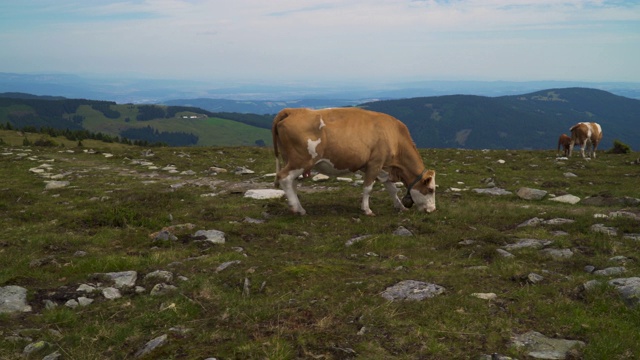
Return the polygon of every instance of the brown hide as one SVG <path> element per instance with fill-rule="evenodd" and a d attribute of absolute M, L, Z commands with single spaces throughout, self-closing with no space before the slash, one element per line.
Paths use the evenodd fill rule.
<path fill-rule="evenodd" d="M 306 173 L 311 170 L 319 159 L 328 159 L 336 169 L 354 172 L 360 170 L 365 171 L 369 168 L 387 168 L 392 175 L 397 175 L 395 181 L 402 180 L 397 171 L 407 172 L 407 177 L 418 174 L 425 168 L 405 125 L 389 115 L 355 108 L 341 108 L 317 110 L 288 108 L 281 111 L 273 121 L 274 148 L 276 156 L 280 153 L 289 169 L 304 169 Z M 320 140 L 315 149 L 317 156 L 313 158 L 309 151 L 309 140 L 314 141 Z M 372 175 L 374 179 L 378 172 Z"/>
<path fill-rule="evenodd" d="M 589 146 L 591 146 L 590 156 L 595 158 L 595 153 L 598 145 L 602 137 L 602 131 L 600 125 L 594 122 L 580 122 L 570 128 L 571 134 L 571 139 L 569 157 L 575 144 L 581 146 L 581 152 L 583 157 L 585 157 L 584 153 L 585 149 L 589 152 Z"/>
<path fill-rule="evenodd" d="M 300 176 L 309 177 L 311 169 L 330 175 L 360 171 L 364 173 L 364 192 L 362 208 L 368 216 L 373 214 L 368 205 L 373 182 L 377 179 L 383 182 L 394 200 L 394 206 L 400 209 L 404 208 L 397 196 L 392 182 L 402 181 L 413 194 L 407 198 L 417 197 L 420 201 L 419 207 L 428 212 L 435 210 L 435 172 L 431 170 L 427 171 L 407 128 L 402 122 L 386 114 L 355 108 L 339 108 L 316 110 L 301 108 L 287 108 L 279 112 L 274 119 L 272 127 L 274 150 L 276 158 L 276 186 L 280 185 L 285 191 L 292 211 L 302 214 L 306 212 L 300 205 L 295 190 L 294 179 Z M 283 162 L 282 169 L 279 160 L 281 155 Z"/>
<path fill-rule="evenodd" d="M 563 156 L 568 156 L 569 154 L 571 142 L 571 139 L 568 135 L 564 134 L 560 135 L 560 136 L 558 140 L 558 146 L 557 151 L 559 155 L 559 153 L 561 148 L 563 148 Z"/>

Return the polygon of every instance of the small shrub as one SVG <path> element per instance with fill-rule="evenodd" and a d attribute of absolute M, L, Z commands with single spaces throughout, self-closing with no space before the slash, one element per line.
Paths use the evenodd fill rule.
<path fill-rule="evenodd" d="M 48 138 L 41 137 L 41 138 L 37 140 L 32 144 L 36 146 L 47 147 L 54 147 L 59 145 L 54 141 Z"/>
<path fill-rule="evenodd" d="M 625 144 L 618 140 L 614 140 L 613 147 L 613 148 L 608 151 L 608 153 L 613 154 L 628 154 L 632 151 L 629 145 Z"/>

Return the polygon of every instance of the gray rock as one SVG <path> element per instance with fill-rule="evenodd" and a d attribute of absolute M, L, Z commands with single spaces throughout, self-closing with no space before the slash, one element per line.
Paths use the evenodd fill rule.
<path fill-rule="evenodd" d="M 566 259 L 572 257 L 574 253 L 569 249 L 544 249 L 540 252 L 558 260 L 561 259 Z"/>
<path fill-rule="evenodd" d="M 147 274 L 144 279 L 147 281 L 152 280 L 164 282 L 171 282 L 173 279 L 173 273 L 168 271 L 161 270 L 157 270 Z"/>
<path fill-rule="evenodd" d="M 536 226 L 543 223 L 544 221 L 543 219 L 536 217 L 533 218 L 528 220 L 527 220 L 516 227 L 535 226 Z"/>
<path fill-rule="evenodd" d="M 224 244 L 225 242 L 225 233 L 221 231 L 215 230 L 198 230 L 194 235 L 194 237 L 199 238 L 200 238 L 204 237 L 203 241 L 215 244 Z"/>
<path fill-rule="evenodd" d="M 608 284 L 615 287 L 622 297 L 626 303 L 630 306 L 637 306 L 640 302 L 640 277 L 632 277 L 630 278 L 621 278 L 610 280 Z"/>
<path fill-rule="evenodd" d="M 105 277 L 109 280 L 113 281 L 115 285 L 114 286 L 119 289 L 127 288 L 131 288 L 134 286 L 137 279 L 137 271 L 125 271 L 123 272 L 114 272 L 106 273 L 94 274 L 94 276 L 99 278 L 101 277 Z"/>
<path fill-rule="evenodd" d="M 625 267 L 610 267 L 608 268 L 594 271 L 593 274 L 603 276 L 619 275 L 627 271 Z"/>
<path fill-rule="evenodd" d="M 497 249 L 497 251 L 502 257 L 509 258 L 514 257 L 516 256 L 507 251 L 503 249 Z"/>
<path fill-rule="evenodd" d="M 17 286 L 9 285 L 10 286 L 0 287 L 0 313 L 8 313 L 29 312 L 33 309 L 27 303 L 27 289 Z"/>
<path fill-rule="evenodd" d="M 573 173 L 569 172 L 567 172 L 563 174 L 565 178 L 566 177 L 568 178 L 571 177 L 577 177 L 577 175 Z"/>
<path fill-rule="evenodd" d="M 400 236 L 413 236 L 413 233 L 404 227 L 403 226 L 399 226 L 393 233 L 393 235 Z"/>
<path fill-rule="evenodd" d="M 102 293 L 105 298 L 109 300 L 112 300 L 117 299 L 122 297 L 122 296 L 120 292 L 117 288 L 110 287 L 109 287 L 102 289 Z"/>
<path fill-rule="evenodd" d="M 178 238 L 170 232 L 166 230 L 163 230 L 157 233 L 157 235 L 152 239 L 155 241 L 176 241 Z"/>
<path fill-rule="evenodd" d="M 616 236 L 617 234 L 617 229 L 613 227 L 608 227 L 603 224 L 595 224 L 590 227 L 591 231 L 596 232 L 603 233 L 612 236 Z"/>
<path fill-rule="evenodd" d="M 492 188 L 488 188 L 484 189 L 480 188 L 473 189 L 474 192 L 482 194 L 486 194 L 495 196 L 510 195 L 513 193 L 504 189 L 494 187 Z"/>
<path fill-rule="evenodd" d="M 260 200 L 269 199 L 277 199 L 282 198 L 285 194 L 283 190 L 275 189 L 253 189 L 245 191 L 244 197 L 249 198 Z"/>
<path fill-rule="evenodd" d="M 73 309 L 77 308 L 79 305 L 78 301 L 74 299 L 70 299 L 64 304 L 65 306 L 70 308 Z"/>
<path fill-rule="evenodd" d="M 159 347 L 165 345 L 169 337 L 165 334 L 162 335 L 153 339 L 146 343 L 144 347 L 137 351 L 134 356 L 136 358 L 140 358 L 145 356 L 149 354 Z"/>
<path fill-rule="evenodd" d="M 60 352 L 56 351 L 44 357 L 43 358 L 42 360 L 57 360 L 62 359 L 62 355 Z"/>
<path fill-rule="evenodd" d="M 87 306 L 91 304 L 94 300 L 90 298 L 84 297 L 79 297 L 77 300 L 79 305 L 82 306 Z"/>
<path fill-rule="evenodd" d="M 559 196 L 552 198 L 549 199 L 549 200 L 557 202 L 572 204 L 576 204 L 576 203 L 580 202 L 581 199 L 579 197 L 569 194 L 565 195 Z"/>
<path fill-rule="evenodd" d="M 220 272 L 226 269 L 232 265 L 240 264 L 242 262 L 239 260 L 232 260 L 234 261 L 230 261 L 223 263 L 216 268 L 216 273 L 219 272 Z"/>
<path fill-rule="evenodd" d="M 527 239 L 519 239 L 516 243 L 503 246 L 504 250 L 510 251 L 525 248 L 533 248 L 537 249 L 542 248 L 549 245 L 554 242 L 551 240 Z"/>
<path fill-rule="evenodd" d="M 44 341 L 39 341 L 28 344 L 23 350 L 23 353 L 22 353 L 24 357 L 28 357 L 32 355 L 33 354 L 43 351 L 51 346 L 50 344 Z"/>
<path fill-rule="evenodd" d="M 584 271 L 588 273 L 593 273 L 595 271 L 595 267 L 591 265 L 588 265 L 584 267 Z"/>
<path fill-rule="evenodd" d="M 548 192 L 543 190 L 536 189 L 524 187 L 518 189 L 516 193 L 517 196 L 523 199 L 528 200 L 540 200 L 546 196 Z"/>
<path fill-rule="evenodd" d="M 570 224 L 575 222 L 575 220 L 562 218 L 553 218 L 555 219 L 551 219 L 544 221 L 545 226 L 546 225 L 559 225 Z"/>
<path fill-rule="evenodd" d="M 538 274 L 534 273 L 531 273 L 527 275 L 527 281 L 532 284 L 535 284 L 540 282 L 544 280 L 544 277 Z"/>
<path fill-rule="evenodd" d="M 408 300 L 419 301 L 439 295 L 445 292 L 445 288 L 435 284 L 412 280 L 404 280 L 384 290 L 381 295 L 384 298 L 390 301 Z"/>
<path fill-rule="evenodd" d="M 237 167 L 234 172 L 237 175 L 241 175 L 254 174 L 255 172 L 245 167 Z"/>
<path fill-rule="evenodd" d="M 345 246 L 349 247 L 370 237 L 372 236 L 370 235 L 363 235 L 361 236 L 355 237 L 348 240 L 345 244 Z"/>
<path fill-rule="evenodd" d="M 81 284 L 76 290 L 76 292 L 79 292 L 92 293 L 97 290 L 95 287 L 87 284 Z"/>
<path fill-rule="evenodd" d="M 597 280 L 591 280 L 584 283 L 583 286 L 585 290 L 591 290 L 597 288 L 597 287 L 602 285 L 602 282 L 601 282 Z"/>
<path fill-rule="evenodd" d="M 159 283 L 154 286 L 150 292 L 150 295 L 155 296 L 161 296 L 176 290 L 178 288 L 177 287 L 163 283 Z"/>
<path fill-rule="evenodd" d="M 538 332 L 532 331 L 519 335 L 512 338 L 512 345 L 518 348 L 524 348 L 528 356 L 537 359 L 565 359 L 570 351 L 575 348 L 584 347 L 585 343 L 581 341 L 549 338 Z"/>
<path fill-rule="evenodd" d="M 58 181 L 52 180 L 54 181 L 45 181 L 46 184 L 45 189 L 46 190 L 51 190 L 58 189 L 66 187 L 70 185 L 70 182 L 68 181 Z"/>

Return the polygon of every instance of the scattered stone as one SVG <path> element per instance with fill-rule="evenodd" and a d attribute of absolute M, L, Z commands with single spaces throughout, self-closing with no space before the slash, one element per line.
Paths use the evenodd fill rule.
<path fill-rule="evenodd" d="M 97 290 L 95 287 L 87 284 L 81 284 L 76 290 L 76 292 L 79 292 L 92 293 Z"/>
<path fill-rule="evenodd" d="M 146 281 L 152 280 L 164 282 L 171 282 L 173 279 L 173 273 L 168 271 L 161 270 L 157 270 L 147 274 L 144 279 Z"/>
<path fill-rule="evenodd" d="M 217 230 L 199 230 L 193 235 L 195 238 L 203 240 L 210 243 L 217 244 L 225 244 L 225 233 L 221 231 Z"/>
<path fill-rule="evenodd" d="M 134 356 L 136 358 L 140 358 L 145 356 L 149 354 L 156 349 L 166 344 L 168 337 L 166 334 L 164 334 L 160 336 L 153 339 L 146 343 L 144 347 L 137 351 Z"/>
<path fill-rule="evenodd" d="M 595 267 L 591 265 L 588 265 L 583 268 L 585 272 L 589 273 L 593 273 L 594 272 L 596 268 Z"/>
<path fill-rule="evenodd" d="M 597 270 L 592 273 L 596 275 L 607 276 L 618 275 L 623 273 L 627 271 L 625 267 L 610 267 L 601 270 Z"/>
<path fill-rule="evenodd" d="M 353 179 L 345 177 L 336 177 L 336 181 L 345 182 L 353 182 Z"/>
<path fill-rule="evenodd" d="M 474 192 L 482 194 L 486 194 L 495 196 L 510 195 L 513 193 L 504 189 L 494 187 L 492 188 L 488 188 L 484 189 L 480 188 L 473 189 Z"/>
<path fill-rule="evenodd" d="M 110 280 L 114 282 L 116 288 L 121 289 L 126 288 L 130 288 L 134 287 L 137 279 L 137 271 L 125 271 L 123 272 L 114 272 L 98 274 L 93 275 L 99 277 L 105 277 Z"/>
<path fill-rule="evenodd" d="M 381 295 L 384 298 L 390 301 L 408 300 L 419 301 L 439 295 L 445 292 L 445 288 L 435 284 L 412 280 L 404 280 L 384 290 Z"/>
<path fill-rule="evenodd" d="M 285 194 L 283 190 L 277 189 L 254 189 L 245 191 L 244 197 L 249 198 L 261 200 L 268 199 L 277 199 L 282 198 Z"/>
<path fill-rule="evenodd" d="M 608 227 L 603 224 L 595 224 L 590 227 L 591 231 L 596 232 L 603 233 L 612 236 L 616 236 L 617 234 L 617 229 L 613 227 Z"/>
<path fill-rule="evenodd" d="M 241 175 L 254 174 L 255 172 L 245 167 L 237 167 L 234 172 L 237 175 Z"/>
<path fill-rule="evenodd" d="M 371 237 L 371 235 L 361 235 L 363 236 L 359 236 L 349 239 L 344 245 L 348 247 Z"/>
<path fill-rule="evenodd" d="M 265 220 L 259 219 L 249 218 L 251 217 L 245 217 L 244 221 L 245 223 L 256 224 L 262 224 L 266 221 Z"/>
<path fill-rule="evenodd" d="M 0 314 L 5 313 L 31 312 L 32 308 L 27 303 L 27 289 L 18 286 L 8 285 L 10 286 L 0 287 Z"/>
<path fill-rule="evenodd" d="M 239 264 L 242 262 L 239 260 L 235 260 L 231 261 L 225 262 L 218 266 L 215 271 L 217 273 L 222 271 L 233 265 Z"/>
<path fill-rule="evenodd" d="M 107 287 L 107 288 L 102 289 L 102 293 L 105 298 L 109 300 L 112 300 L 117 299 L 122 297 L 121 293 L 120 293 L 119 289 L 111 287 Z"/>
<path fill-rule="evenodd" d="M 630 278 L 621 278 L 610 280 L 608 284 L 615 287 L 622 297 L 626 303 L 630 306 L 637 306 L 640 302 L 640 277 L 632 277 Z"/>
<path fill-rule="evenodd" d="M 51 190 L 58 189 L 66 187 L 70 185 L 70 182 L 68 181 L 58 181 L 52 180 L 54 181 L 45 181 L 46 184 L 45 189 L 46 190 Z"/>
<path fill-rule="evenodd" d="M 503 248 L 508 251 L 510 251 L 525 248 L 532 248 L 539 249 L 549 245 L 553 243 L 553 240 L 525 239 L 518 239 L 516 243 L 512 244 L 505 245 Z"/>
<path fill-rule="evenodd" d="M 324 174 L 319 173 L 312 177 L 312 180 L 315 182 L 327 181 L 331 178 L 330 177 Z"/>
<path fill-rule="evenodd" d="M 497 295 L 494 293 L 472 293 L 471 296 L 477 297 L 477 298 L 485 300 L 493 300 L 497 299 Z"/>
<path fill-rule="evenodd" d="M 79 251 L 77 251 L 72 255 L 75 257 L 83 257 L 89 254 L 85 251 L 77 250 Z"/>
<path fill-rule="evenodd" d="M 614 256 L 609 259 L 610 262 L 615 262 L 625 264 L 628 262 L 632 262 L 633 260 L 625 256 Z"/>
<path fill-rule="evenodd" d="M 570 224 L 575 222 L 575 220 L 562 218 L 556 218 L 548 220 L 547 220 L 543 222 L 543 224 L 548 225 L 559 225 Z"/>
<path fill-rule="evenodd" d="M 526 200 L 540 200 L 546 196 L 548 192 L 543 190 L 536 189 L 524 187 L 518 189 L 516 193 L 518 197 L 519 197 Z"/>
<path fill-rule="evenodd" d="M 178 238 L 170 232 L 166 230 L 161 230 L 163 231 L 158 232 L 156 236 L 153 239 L 153 241 L 174 241 L 178 240 Z"/>
<path fill-rule="evenodd" d="M 23 356 L 28 358 L 29 357 L 33 354 L 43 351 L 49 348 L 50 344 L 44 341 L 36 341 L 38 342 L 31 343 L 26 346 L 23 350 Z"/>
<path fill-rule="evenodd" d="M 78 304 L 81 306 L 87 306 L 91 304 L 91 303 L 95 300 L 90 298 L 84 297 L 79 297 L 77 300 Z"/>
<path fill-rule="evenodd" d="M 581 341 L 549 338 L 538 332 L 531 331 L 524 334 L 514 336 L 512 339 L 513 346 L 520 348 L 525 348 L 528 356 L 537 359 L 566 359 L 570 351 L 575 348 L 580 348 L 585 346 L 585 343 Z"/>
<path fill-rule="evenodd" d="M 566 259 L 572 257 L 574 253 L 569 249 L 553 249 L 549 248 L 551 249 L 545 249 L 541 250 L 541 253 L 545 254 L 557 260 L 564 259 Z"/>
<path fill-rule="evenodd" d="M 403 226 L 399 226 L 393 233 L 393 235 L 400 236 L 413 236 L 413 233 L 404 227 Z"/>
<path fill-rule="evenodd" d="M 60 352 L 56 351 L 44 357 L 43 358 L 42 360 L 57 360 L 62 359 L 62 355 Z"/>
<path fill-rule="evenodd" d="M 78 301 L 74 299 L 70 299 L 64 304 L 65 306 L 70 308 L 73 309 L 77 308 L 79 305 Z"/>
<path fill-rule="evenodd" d="M 544 220 L 537 217 L 534 217 L 534 218 L 527 220 L 524 222 L 518 225 L 517 227 L 534 226 L 536 226 L 543 223 L 544 221 Z"/>
<path fill-rule="evenodd" d="M 507 251 L 503 249 L 497 249 L 497 251 L 502 257 L 509 258 L 514 257 L 516 256 Z"/>
<path fill-rule="evenodd" d="M 565 178 L 566 177 L 568 178 L 577 177 L 577 175 L 573 173 L 569 172 L 567 172 L 563 174 Z"/>
<path fill-rule="evenodd" d="M 549 199 L 549 200 L 557 202 L 572 204 L 576 204 L 576 203 L 580 202 L 581 199 L 579 197 L 569 194 L 565 195 L 559 196 L 552 198 Z"/>
<path fill-rule="evenodd" d="M 43 258 L 37 259 L 32 260 L 29 264 L 29 267 L 33 268 L 37 267 L 41 267 L 46 265 L 49 264 L 59 265 L 55 259 L 55 257 L 51 255 L 50 255 Z"/>
<path fill-rule="evenodd" d="M 531 273 L 527 275 L 527 281 L 532 284 L 535 284 L 540 282 L 544 280 L 544 277 L 538 274 L 534 273 Z"/>
<path fill-rule="evenodd" d="M 45 308 L 45 309 L 50 310 L 56 308 L 58 305 L 54 302 L 48 299 L 43 300 L 43 301 Z"/>
<path fill-rule="evenodd" d="M 460 245 L 469 246 L 467 245 L 472 245 L 476 243 L 476 241 L 471 239 L 466 239 L 459 242 L 457 243 Z"/>
<path fill-rule="evenodd" d="M 155 296 L 161 296 L 176 290 L 178 288 L 175 286 L 164 283 L 159 283 L 154 286 L 150 292 L 150 295 Z"/>
<path fill-rule="evenodd" d="M 640 217 L 636 214 L 632 212 L 626 211 L 614 211 L 609 213 L 609 217 L 611 218 L 615 218 L 620 217 L 628 218 L 636 220 L 640 220 Z"/>

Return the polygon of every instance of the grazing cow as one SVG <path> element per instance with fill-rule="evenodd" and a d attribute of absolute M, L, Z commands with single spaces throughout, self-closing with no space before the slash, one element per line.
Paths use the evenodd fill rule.
<path fill-rule="evenodd" d="M 435 171 L 426 169 L 406 126 L 394 117 L 384 114 L 356 108 L 339 108 L 319 110 L 287 108 L 279 112 L 274 119 L 272 127 L 273 142 L 276 161 L 276 176 L 275 185 L 283 188 L 292 212 L 302 215 L 306 213 L 299 200 L 296 191 L 296 180 L 300 175 L 307 174 L 313 169 L 328 175 L 335 175 L 359 171 L 364 173 L 364 187 L 361 208 L 366 215 L 374 216 L 369 204 L 369 199 L 375 180 L 381 181 L 392 198 L 395 208 L 405 210 L 415 202 L 420 210 L 430 213 L 436 209 L 435 198 Z M 407 193 L 401 202 L 397 194 L 395 181 L 401 181 L 407 188 Z M 284 167 L 280 167 L 279 155 L 283 157 Z"/>
<path fill-rule="evenodd" d="M 581 146 L 581 153 L 583 158 L 585 158 L 585 147 L 588 155 L 592 158 L 595 158 L 597 147 L 602 137 L 602 130 L 600 124 L 593 122 L 580 122 L 570 128 L 571 134 L 571 140 L 569 154 L 571 156 L 575 143 Z M 589 155 L 589 146 L 591 146 L 591 151 Z"/>
<path fill-rule="evenodd" d="M 571 138 L 565 134 L 563 134 L 559 137 L 558 141 L 558 145 L 557 154 L 559 156 L 561 146 L 563 149 L 563 156 L 568 157 L 570 152 L 571 140 Z"/>

